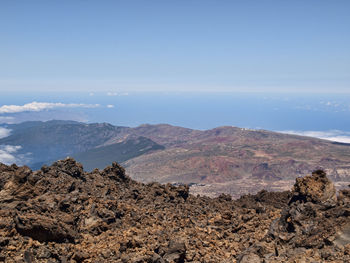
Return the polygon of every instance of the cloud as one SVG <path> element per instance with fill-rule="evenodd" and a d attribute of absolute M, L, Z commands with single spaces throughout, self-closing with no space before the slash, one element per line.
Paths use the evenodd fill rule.
<path fill-rule="evenodd" d="M 18 165 L 23 165 L 28 159 L 28 155 L 30 154 L 19 154 L 15 155 L 19 149 L 20 150 L 22 147 L 20 146 L 4 145 L 0 145 L 0 163 L 3 163 L 9 165 L 15 163 Z"/>
<path fill-rule="evenodd" d="M 3 138 L 4 138 L 10 135 L 11 131 L 11 130 L 4 128 L 0 127 L 0 139 Z"/>
<path fill-rule="evenodd" d="M 22 148 L 21 146 L 4 145 L 3 145 L 0 147 L 5 151 L 9 153 L 14 153 L 18 151 L 18 150 Z"/>
<path fill-rule="evenodd" d="M 36 112 L 50 109 L 59 108 L 95 108 L 101 106 L 98 104 L 71 104 L 57 103 L 39 102 L 35 102 L 35 101 L 30 103 L 22 105 L 4 105 L 0 107 L 0 114 L 9 113 L 15 113 L 32 111 Z"/>
<path fill-rule="evenodd" d="M 115 106 L 110 104 L 106 106 L 108 107 L 106 108 L 114 108 Z"/>
<path fill-rule="evenodd" d="M 279 132 L 290 134 L 319 138 L 337 142 L 346 143 L 350 143 L 350 132 L 341 131 L 337 130 L 323 131 L 294 131 L 290 130 L 288 131 L 281 131 Z"/>

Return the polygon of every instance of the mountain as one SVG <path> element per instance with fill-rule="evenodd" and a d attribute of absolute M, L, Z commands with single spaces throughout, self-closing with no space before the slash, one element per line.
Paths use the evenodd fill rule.
<path fill-rule="evenodd" d="M 8 166 L 0 164 L 0 261 L 7 262 L 82 262 L 151 262 L 155 263 L 186 262 L 237 262 L 241 263 L 268 262 L 350 262 L 350 256 L 350 189 L 342 190 L 337 197 L 335 187 L 323 171 L 316 171 L 311 175 L 296 179 L 292 191 L 280 192 L 272 192 L 262 191 L 255 195 L 246 195 L 235 201 L 228 195 L 223 194 L 216 198 L 191 195 L 187 186 L 162 185 L 158 183 L 142 184 L 129 178 L 122 167 L 115 162 L 101 171 L 96 169 L 90 173 L 84 171 L 82 165 L 69 158 L 33 172 L 28 167 Z"/>
<path fill-rule="evenodd" d="M 78 152 L 82 152 L 100 145 L 120 132 L 125 127 L 116 127 L 107 123 L 95 124 L 85 124 L 77 122 L 67 121 L 49 121 L 47 122 L 27 122 L 20 124 L 16 124 L 5 126 L 12 131 L 10 136 L 0 139 L 0 145 L 18 145 L 22 147 L 18 153 L 21 154 L 25 154 L 29 153 L 27 165 L 30 166 L 38 162 L 44 162 L 48 160 L 55 160 L 72 154 Z"/>
<path fill-rule="evenodd" d="M 87 171 L 103 167 L 114 161 L 120 162 L 126 169 L 129 176 L 142 182 L 156 182 L 179 184 L 185 183 L 190 185 L 191 192 L 215 197 L 221 193 L 227 193 L 236 198 L 245 193 L 255 193 L 263 189 L 274 191 L 281 191 L 290 189 L 296 177 L 310 173 L 316 169 L 324 169 L 339 189 L 349 184 L 350 180 L 350 144 L 344 144 L 308 137 L 283 134 L 269 131 L 244 129 L 236 127 L 226 126 L 204 131 L 191 129 L 164 124 L 154 125 L 145 124 L 135 128 L 114 126 L 106 123 L 98 124 L 89 124 L 67 121 L 52 121 L 48 122 L 31 122 L 5 126 L 12 131 L 10 136 L 0 139 L 0 145 L 22 146 L 17 153 L 27 156 L 27 165 L 34 169 L 38 169 L 44 164 L 50 164 L 56 160 L 71 156 L 82 162 Z"/>
<path fill-rule="evenodd" d="M 141 136 L 149 138 L 155 142 L 162 145 L 168 147 L 181 145 L 200 136 L 202 133 L 201 131 L 197 130 L 164 124 L 152 125 L 148 124 L 144 124 L 137 127 L 122 130 L 116 137 L 112 138 L 105 143 L 107 144 L 111 144 L 117 141 L 122 140 L 124 137 L 132 135 L 135 136 Z"/>
<path fill-rule="evenodd" d="M 324 169 L 339 187 L 349 184 L 350 178 L 350 145 L 334 143 L 329 141 L 308 137 L 296 136 L 261 130 L 250 130 L 233 127 L 220 127 L 206 131 L 198 131 L 194 134 L 185 135 L 179 144 L 173 144 L 162 151 L 158 151 L 131 159 L 123 163 L 128 173 L 131 177 L 144 182 L 158 181 L 164 183 L 170 182 L 174 183 L 178 182 L 190 184 L 192 192 L 214 196 L 223 192 L 228 193 L 236 197 L 248 192 L 256 192 L 263 189 L 274 190 L 285 190 L 291 187 L 296 177 L 310 173 L 316 169 Z M 153 134 L 153 140 L 157 141 L 157 137 Z"/>

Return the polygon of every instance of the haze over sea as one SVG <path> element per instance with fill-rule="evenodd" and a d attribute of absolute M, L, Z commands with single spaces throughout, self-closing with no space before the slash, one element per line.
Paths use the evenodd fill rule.
<path fill-rule="evenodd" d="M 253 129 L 263 129 L 275 131 L 280 131 L 330 139 L 342 142 L 350 142 L 350 94 L 337 94 L 279 93 L 252 93 L 206 92 L 197 93 L 193 92 L 150 92 L 146 93 L 138 92 L 129 93 L 110 91 L 112 92 L 69 93 L 23 94 L 19 96 L 15 94 L 8 94 L 0 97 L 0 122 L 14 123 L 31 120 L 39 120 L 64 119 L 80 121 L 89 123 L 96 122 L 107 122 L 119 126 L 136 126 L 147 123 L 152 124 L 164 123 L 196 129 L 209 129 L 221 126 L 234 126 Z M 14 111 L 13 106 L 8 106 L 6 110 L 4 105 L 18 105 Z"/>

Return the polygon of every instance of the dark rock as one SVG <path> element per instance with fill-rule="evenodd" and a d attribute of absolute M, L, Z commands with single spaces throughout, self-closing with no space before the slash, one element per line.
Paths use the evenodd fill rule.
<path fill-rule="evenodd" d="M 0 235 L 0 247 L 5 247 L 9 242 L 9 238 L 7 237 L 1 237 Z"/>
<path fill-rule="evenodd" d="M 179 186 L 177 189 L 178 196 L 182 198 L 186 201 L 189 196 L 189 186 L 187 185 L 182 185 L 184 186 Z"/>
<path fill-rule="evenodd" d="M 155 253 L 154 252 L 152 259 L 151 258 L 151 263 L 165 263 L 164 259 L 159 255 Z"/>
<path fill-rule="evenodd" d="M 68 242 L 74 242 L 74 240 L 77 236 L 77 233 L 65 224 L 54 219 L 39 215 L 27 215 L 25 216 L 17 216 L 15 219 L 16 229 L 21 235 L 28 236 L 32 238 L 41 242 L 45 242 L 50 241 L 59 243 Z"/>
<path fill-rule="evenodd" d="M 27 180 L 27 178 L 31 173 L 32 172 L 30 168 L 26 166 L 25 166 L 18 168 L 15 172 L 13 179 L 14 182 L 18 184 L 22 184 L 26 182 Z"/>
<path fill-rule="evenodd" d="M 165 251 L 163 258 L 165 261 L 166 262 L 173 262 L 180 263 L 184 262 L 184 261 L 186 257 L 186 247 L 184 242 L 175 241 L 171 240 L 169 243 L 168 247 Z"/>
<path fill-rule="evenodd" d="M 238 263 L 261 263 L 262 261 L 262 259 L 257 255 L 253 253 L 248 253 L 250 254 L 246 254 L 241 257 L 238 261 Z"/>
<path fill-rule="evenodd" d="M 81 164 L 77 162 L 72 158 L 67 158 L 64 160 L 58 161 L 52 164 L 52 168 L 54 168 L 55 172 L 58 173 L 64 173 L 69 175 L 73 177 L 81 177 L 83 174 L 83 168 Z"/>
<path fill-rule="evenodd" d="M 126 182 L 124 181 L 129 181 L 130 179 L 125 173 L 125 169 L 121 166 L 115 162 L 113 162 L 112 166 L 109 166 L 104 169 L 102 173 L 104 176 L 108 176 L 108 177 L 117 181 Z"/>
<path fill-rule="evenodd" d="M 78 263 L 80 263 L 84 261 L 84 260 L 89 258 L 89 254 L 85 252 L 80 251 L 76 251 L 73 256 L 72 259 L 76 261 Z"/>
<path fill-rule="evenodd" d="M 33 254 L 29 251 L 25 251 L 24 254 L 24 259 L 26 263 L 30 263 L 34 262 L 34 258 Z"/>

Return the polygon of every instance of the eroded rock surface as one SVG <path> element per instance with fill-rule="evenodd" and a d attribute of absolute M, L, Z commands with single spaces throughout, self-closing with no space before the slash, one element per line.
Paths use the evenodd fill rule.
<path fill-rule="evenodd" d="M 0 164 L 0 261 L 11 262 L 199 262 L 346 262 L 350 260 L 349 232 L 350 200 L 350 190 L 342 190 L 337 198 L 333 185 L 322 171 L 317 171 L 313 175 L 298 179 L 292 192 L 272 193 L 263 190 L 256 195 L 246 195 L 235 201 L 228 195 L 223 194 L 214 199 L 190 195 L 188 186 L 162 185 L 158 183 L 143 184 L 135 182 L 128 177 L 122 167 L 115 163 L 101 171 L 96 169 L 90 173 L 84 172 L 82 166 L 69 158 L 33 172 L 27 167 L 8 166 Z"/>
<path fill-rule="evenodd" d="M 281 216 L 272 222 L 268 233 L 261 243 L 252 245 L 241 256 L 246 254 L 253 253 L 259 254 L 261 259 L 265 262 L 350 262 L 349 250 L 350 236 L 349 226 L 350 220 L 350 208 L 347 197 L 350 192 L 349 190 L 343 190 L 337 199 L 335 188 L 332 182 L 328 179 L 323 171 L 317 170 L 312 175 L 296 179 L 291 198 L 286 206 L 282 209 Z"/>

